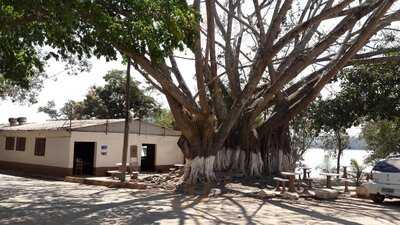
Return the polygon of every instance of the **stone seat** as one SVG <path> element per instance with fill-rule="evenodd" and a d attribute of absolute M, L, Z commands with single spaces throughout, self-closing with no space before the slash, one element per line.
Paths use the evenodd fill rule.
<path fill-rule="evenodd" d="M 339 179 L 343 182 L 352 182 L 353 180 L 349 178 L 341 178 Z"/>
<path fill-rule="evenodd" d="M 333 200 L 338 198 L 339 194 L 339 192 L 337 190 L 325 188 L 321 188 L 323 189 L 317 189 L 313 192 L 315 192 L 315 198 L 323 200 Z"/>
<path fill-rule="evenodd" d="M 137 179 L 139 175 L 139 172 L 137 171 L 133 171 L 131 174 L 131 179 Z"/>
<path fill-rule="evenodd" d="M 289 180 L 284 178 L 278 177 L 274 177 L 273 179 L 277 182 L 276 189 L 278 191 L 286 192 L 285 191 L 286 183 L 290 182 L 289 181 Z"/>
<path fill-rule="evenodd" d="M 106 171 L 106 174 L 110 175 L 112 179 L 119 178 L 122 176 L 122 172 L 121 172 L 118 170 L 113 170 L 109 171 Z"/>

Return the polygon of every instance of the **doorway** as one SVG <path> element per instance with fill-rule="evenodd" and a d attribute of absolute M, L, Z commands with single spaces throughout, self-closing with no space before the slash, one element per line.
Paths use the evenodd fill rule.
<path fill-rule="evenodd" d="M 85 176 L 89 175 L 94 175 L 94 160 L 95 146 L 95 142 L 75 142 L 74 145 L 74 151 L 73 170 L 73 174 L 76 175 L 85 175 Z"/>
<path fill-rule="evenodd" d="M 140 170 L 143 171 L 154 172 L 155 170 L 155 159 L 156 145 L 154 144 L 142 144 L 141 155 L 141 161 Z"/>

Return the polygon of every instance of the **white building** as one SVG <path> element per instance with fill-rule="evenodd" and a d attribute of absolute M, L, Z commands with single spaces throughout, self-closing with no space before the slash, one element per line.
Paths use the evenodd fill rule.
<path fill-rule="evenodd" d="M 49 121 L 41 123 L 29 123 L 4 126 L 0 128 L 0 169 L 24 171 L 28 173 L 58 176 L 64 176 L 77 174 L 77 162 L 79 162 L 80 174 L 101 176 L 105 175 L 105 171 L 117 168 L 116 164 L 122 161 L 123 136 L 124 120 L 74 120 L 70 121 Z M 160 127 L 140 120 L 132 120 L 130 126 L 128 160 L 135 154 L 141 171 L 163 171 L 178 163 L 183 163 L 184 157 L 177 144 L 180 132 L 172 129 Z"/>

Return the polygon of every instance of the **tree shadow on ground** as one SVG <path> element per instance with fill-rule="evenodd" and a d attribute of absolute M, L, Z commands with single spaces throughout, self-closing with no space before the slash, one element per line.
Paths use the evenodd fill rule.
<path fill-rule="evenodd" d="M 62 181 L 64 180 L 63 177 L 47 176 L 47 175 L 31 173 L 21 172 L 23 171 L 8 170 L 0 169 L 0 174 L 2 174 L 10 176 L 16 176 L 20 178 L 33 179 L 41 180 L 46 181 L 52 182 L 52 181 L 56 182 L 57 181 Z"/>
<path fill-rule="evenodd" d="M 107 202 L 110 195 L 117 194 L 113 192 L 120 190 L 104 188 L 96 192 L 85 195 L 79 195 L 75 196 L 77 186 L 67 187 L 58 187 L 53 185 L 42 190 L 37 187 L 31 190 L 25 186 L 6 189 L 1 187 L 0 201 L 0 224 L 93 224 L 104 223 L 115 224 L 119 223 L 126 224 L 156 224 L 161 220 L 176 220 L 180 224 L 185 224 L 186 220 L 198 221 L 197 224 L 203 224 L 199 221 L 205 219 L 217 224 L 230 224 L 221 219 L 212 215 L 206 211 L 201 214 L 185 212 L 186 209 L 193 209 L 203 198 L 199 196 L 187 196 L 179 194 L 169 193 L 152 193 L 148 191 L 135 191 L 124 190 L 125 194 L 123 198 L 131 200 L 122 200 L 117 197 Z M 76 185 L 80 188 L 91 188 L 96 189 L 100 187 L 80 185 Z"/>
<path fill-rule="evenodd" d="M 175 224 L 183 225 L 188 224 L 277 224 L 303 224 L 307 221 L 323 224 L 327 222 L 342 224 L 355 225 L 362 224 L 341 215 L 350 211 L 355 215 L 376 218 L 383 215 L 387 221 L 394 221 L 393 224 L 400 220 L 400 201 L 391 201 L 376 206 L 364 200 L 342 199 L 332 202 L 298 200 L 300 201 L 290 201 L 277 199 L 271 200 L 264 200 L 245 197 L 233 194 L 224 194 L 211 198 L 199 196 L 190 196 L 182 194 L 150 190 L 137 191 L 128 189 L 118 189 L 83 185 L 61 182 L 49 182 L 40 180 L 10 177 L 0 176 L 0 224 L 77 224 L 81 225 L 92 224 Z"/>
<path fill-rule="evenodd" d="M 306 215 L 317 219 L 321 221 L 328 222 L 334 222 L 339 224 L 350 225 L 359 225 L 362 223 L 359 223 L 343 219 L 333 216 L 325 214 L 323 214 L 317 211 L 312 210 L 308 210 L 304 208 L 300 207 L 296 207 L 296 206 L 292 204 L 288 204 L 281 201 L 277 201 L 275 200 L 270 202 L 271 204 L 280 208 L 283 208 L 297 213 L 300 214 Z"/>

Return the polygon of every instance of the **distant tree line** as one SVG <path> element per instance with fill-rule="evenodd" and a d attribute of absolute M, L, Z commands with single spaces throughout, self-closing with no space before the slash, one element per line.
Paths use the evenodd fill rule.
<path fill-rule="evenodd" d="M 50 101 L 44 106 L 39 107 L 38 111 L 48 114 L 50 118 L 55 120 L 60 119 L 90 119 L 94 118 L 101 119 L 114 119 L 123 118 L 125 103 L 125 89 L 124 89 L 126 81 L 124 77 L 125 76 L 125 72 L 121 70 L 111 70 L 103 77 L 106 82 L 105 86 L 91 86 L 85 97 L 82 101 L 75 101 L 71 100 L 65 103 L 63 107 L 57 109 L 54 101 Z M 132 80 L 130 86 L 131 90 L 130 91 L 130 109 L 133 116 L 140 119 L 149 120 L 165 127 L 172 127 L 173 121 L 169 110 L 161 108 L 160 104 L 143 88 L 141 88 L 138 81 Z"/>

